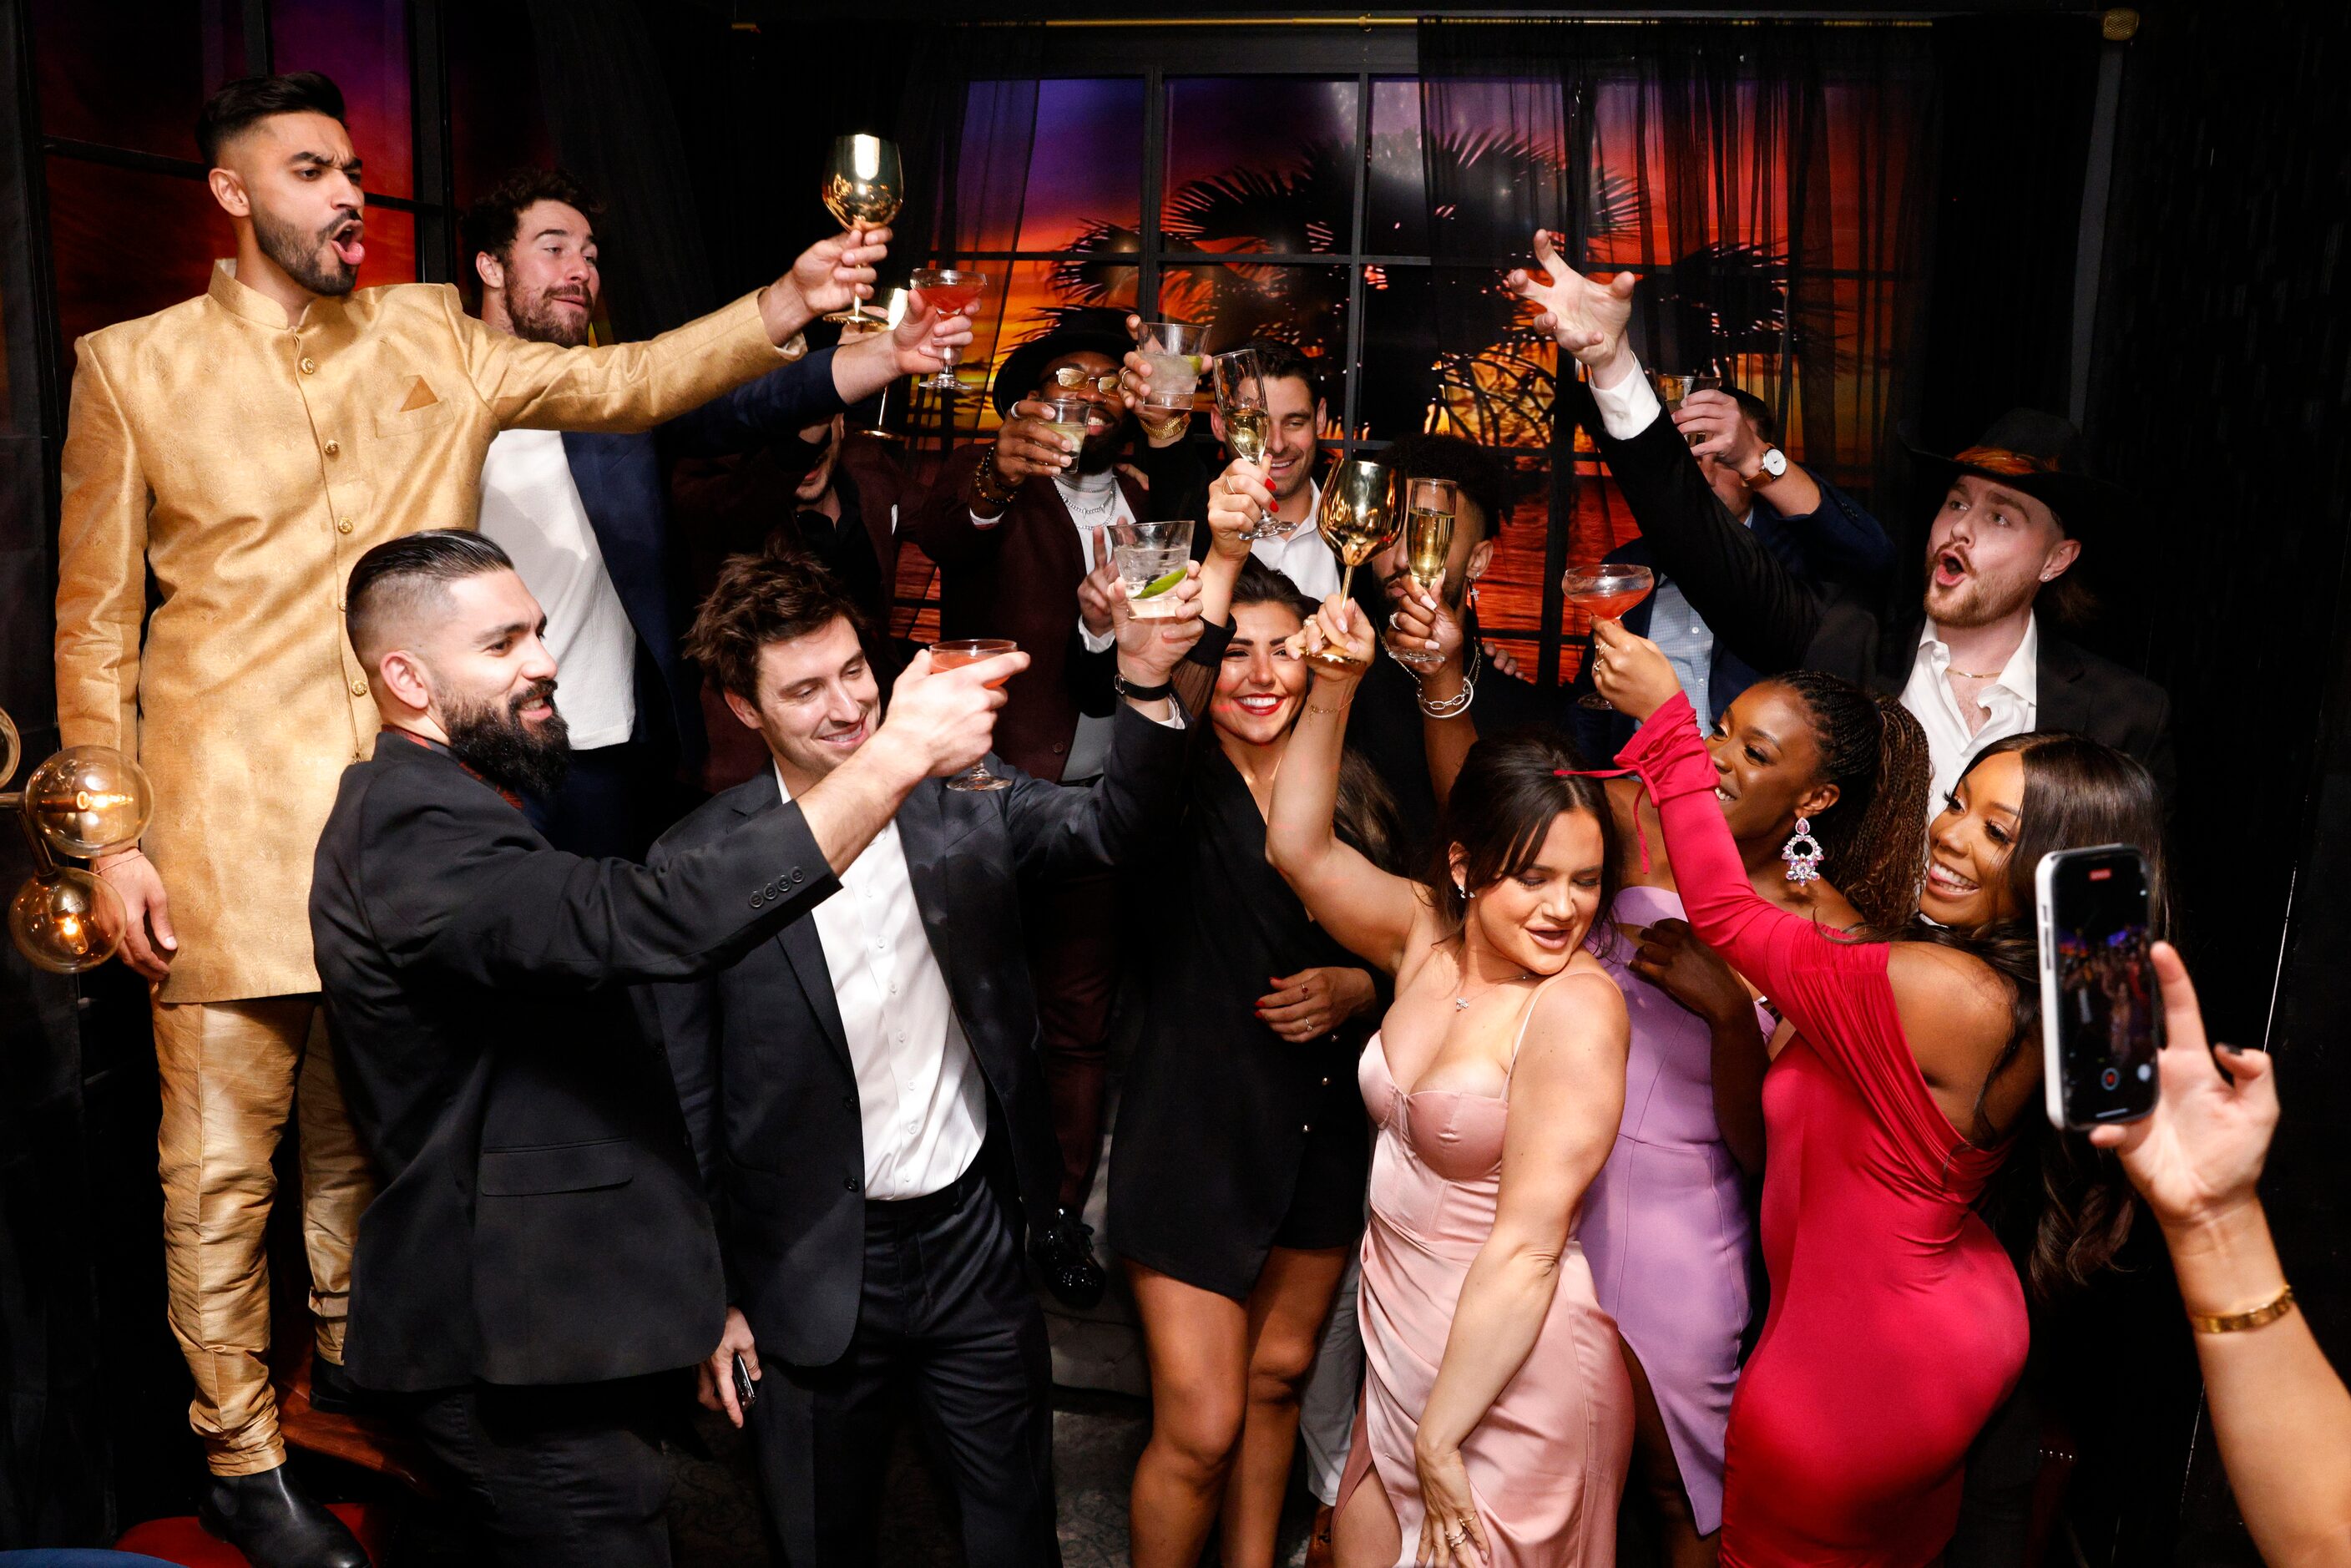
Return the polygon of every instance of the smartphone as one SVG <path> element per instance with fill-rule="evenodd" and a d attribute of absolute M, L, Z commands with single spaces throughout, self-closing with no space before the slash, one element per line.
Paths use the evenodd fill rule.
<path fill-rule="evenodd" d="M 739 1352 L 732 1356 L 732 1376 L 738 1406 L 746 1411 L 757 1401 L 756 1385 L 750 1376 L 744 1358 Z"/>
<path fill-rule="evenodd" d="M 2153 1111 L 2158 1096 L 2157 1054 L 2162 1044 L 2162 1005 L 2151 962 L 2150 897 L 2146 859 L 2129 845 L 2107 845 L 2047 853 L 2036 869 L 2046 1113 L 2054 1127 L 2076 1129 L 2142 1119 Z"/>

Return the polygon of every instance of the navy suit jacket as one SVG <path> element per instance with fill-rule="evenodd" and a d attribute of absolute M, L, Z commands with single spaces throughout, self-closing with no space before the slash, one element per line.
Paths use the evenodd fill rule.
<path fill-rule="evenodd" d="M 831 373 L 834 350 L 817 350 L 715 399 L 653 432 L 631 434 L 564 433 L 566 457 L 609 573 L 643 651 L 637 695 L 643 737 L 664 748 L 676 765 L 698 772 L 707 747 L 700 704 L 701 675 L 681 653 L 681 638 L 690 619 L 689 587 L 684 556 L 670 525 L 665 462 L 677 457 L 721 455 L 753 451 L 844 411 Z"/>

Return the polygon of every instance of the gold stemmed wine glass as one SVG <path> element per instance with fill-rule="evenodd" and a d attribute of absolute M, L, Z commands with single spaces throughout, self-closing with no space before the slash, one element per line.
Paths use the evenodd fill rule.
<path fill-rule="evenodd" d="M 901 210 L 903 182 L 900 154 L 895 143 L 866 133 L 834 138 L 828 154 L 820 195 L 826 209 L 845 231 L 861 231 L 887 225 Z M 854 321 L 868 313 L 854 301 L 849 309 L 828 313 L 822 319 L 836 323 Z"/>
<path fill-rule="evenodd" d="M 1356 457 L 1336 465 L 1326 482 L 1317 519 L 1319 531 L 1344 563 L 1340 595 L 1351 599 L 1353 570 L 1395 542 L 1401 526 L 1397 498 L 1398 477 L 1394 468 Z M 1306 656 L 1335 671 L 1362 669 L 1364 663 L 1328 644 Z"/>

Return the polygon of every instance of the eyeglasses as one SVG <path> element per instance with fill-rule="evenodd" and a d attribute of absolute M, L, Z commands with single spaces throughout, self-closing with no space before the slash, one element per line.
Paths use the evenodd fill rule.
<path fill-rule="evenodd" d="M 1115 394 L 1121 386 L 1121 373 L 1114 371 L 1091 377 L 1078 367 L 1063 367 L 1050 372 L 1050 381 L 1061 388 L 1073 390 L 1089 386 L 1105 394 Z"/>

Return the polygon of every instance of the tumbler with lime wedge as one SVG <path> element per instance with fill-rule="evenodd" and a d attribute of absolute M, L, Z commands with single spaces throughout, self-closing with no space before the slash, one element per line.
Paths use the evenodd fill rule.
<path fill-rule="evenodd" d="M 1122 521 L 1112 524 L 1113 559 L 1130 602 L 1130 614 L 1138 619 L 1167 619 L 1179 613 L 1179 601 L 1173 591 L 1184 580 L 1195 523 L 1188 520 Z"/>

